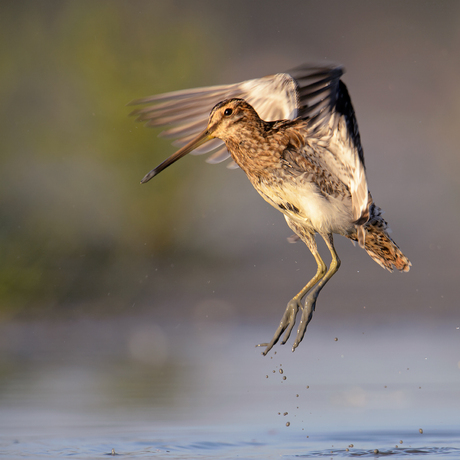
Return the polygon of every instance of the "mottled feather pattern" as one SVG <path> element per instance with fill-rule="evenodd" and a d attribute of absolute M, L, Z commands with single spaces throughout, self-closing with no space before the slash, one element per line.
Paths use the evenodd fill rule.
<path fill-rule="evenodd" d="M 408 258 L 403 254 L 399 247 L 390 236 L 388 224 L 382 216 L 382 210 L 378 207 L 373 202 L 369 208 L 370 217 L 368 221 L 364 226 L 366 236 L 365 249 L 371 258 L 381 266 L 391 272 L 395 269 L 407 273 L 412 265 Z M 352 240 L 357 241 L 357 236 L 354 234 L 346 236 Z"/>
<path fill-rule="evenodd" d="M 304 120 L 298 119 L 292 121 L 264 122 L 250 105 L 241 99 L 231 99 L 218 104 L 211 114 L 209 121 L 209 130 L 217 137 L 223 139 L 234 160 L 246 174 L 253 185 L 266 201 L 292 218 L 303 222 L 310 232 L 347 234 L 353 231 L 354 225 L 351 195 L 347 186 L 325 164 L 321 157 L 324 153 L 324 148 L 315 145 L 315 149 L 308 145 L 308 140 L 304 131 Z M 225 109 L 232 110 L 231 121 L 219 114 Z"/>
<path fill-rule="evenodd" d="M 329 170 L 347 186 L 352 197 L 353 217 L 354 222 L 360 225 L 367 221 L 368 215 L 368 190 L 364 164 L 360 158 L 360 149 L 357 148 L 355 143 L 358 138 L 351 137 L 347 129 L 347 119 L 336 112 L 330 119 L 328 124 L 324 126 L 319 130 L 315 130 L 314 134 L 309 132 L 307 122 L 306 129 L 306 136 L 311 147 L 320 152 L 318 159 L 322 164 L 324 169 Z M 360 246 L 364 247 L 364 241 L 360 241 Z"/>

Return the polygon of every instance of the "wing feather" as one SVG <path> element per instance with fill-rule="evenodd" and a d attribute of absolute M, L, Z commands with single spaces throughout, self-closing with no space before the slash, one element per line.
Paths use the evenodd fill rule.
<path fill-rule="evenodd" d="M 346 86 L 340 79 L 344 72 L 341 67 L 303 65 L 286 72 L 249 80 L 234 84 L 213 86 L 176 91 L 134 100 L 128 105 L 147 105 L 130 113 L 138 120 L 152 127 L 167 126 L 160 136 L 175 139 L 174 145 L 184 145 L 206 127 L 210 111 L 217 103 L 230 98 L 242 98 L 252 105 L 261 118 L 266 121 L 289 120 L 300 118 L 306 121 L 305 139 L 312 143 L 316 142 L 322 153 L 320 160 L 321 166 L 339 179 L 349 188 L 352 198 L 353 216 L 359 230 L 369 217 L 369 199 L 363 153 L 356 118 Z M 211 153 L 207 161 L 212 164 L 224 161 L 231 156 L 221 141 L 216 140 L 197 149 L 196 154 Z M 238 167 L 233 161 L 227 166 L 231 169 Z M 359 242 L 364 245 L 363 235 Z"/>
<path fill-rule="evenodd" d="M 339 80 L 331 83 L 331 94 L 322 101 L 326 104 L 318 104 L 317 115 L 306 119 L 304 136 L 310 145 L 317 147 L 321 152 L 317 159 L 323 169 L 331 173 L 347 186 L 351 194 L 353 217 L 357 227 L 359 244 L 364 247 L 364 232 L 362 228 L 369 218 L 369 208 L 370 202 L 363 153 L 355 113 L 345 84 Z"/>
<path fill-rule="evenodd" d="M 267 121 L 275 121 L 283 119 L 293 119 L 297 117 L 321 119 L 321 113 L 329 103 L 332 82 L 343 74 L 340 67 L 316 67 L 304 65 L 285 73 L 281 73 L 255 79 L 247 80 L 239 83 L 181 90 L 143 98 L 132 101 L 127 105 L 147 105 L 131 112 L 137 121 L 144 122 L 150 127 L 166 126 L 167 128 L 159 135 L 163 137 L 177 139 L 178 145 L 183 145 L 206 127 L 210 111 L 217 103 L 229 98 L 240 98 L 244 99 L 253 106 L 261 118 Z M 210 150 L 203 149 L 200 153 L 208 153 Z"/>

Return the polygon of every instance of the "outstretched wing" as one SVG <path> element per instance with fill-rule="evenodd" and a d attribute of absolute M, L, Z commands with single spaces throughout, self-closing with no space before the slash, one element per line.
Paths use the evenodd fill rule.
<path fill-rule="evenodd" d="M 175 139 L 174 145 L 184 145 L 206 127 L 210 111 L 217 103 L 230 98 L 242 98 L 252 105 L 262 119 L 266 121 L 274 121 L 284 119 L 293 119 L 299 117 L 311 119 L 320 124 L 328 112 L 328 108 L 336 104 L 336 88 L 343 72 L 340 67 L 316 67 L 304 65 L 287 72 L 245 81 L 235 84 L 214 86 L 171 92 L 132 101 L 129 105 L 147 105 L 134 111 L 130 114 L 136 116 L 138 121 L 145 122 L 147 126 L 168 126 L 160 135 Z M 197 154 L 212 153 L 206 162 L 219 164 L 230 156 L 221 140 L 216 139 L 193 151 Z M 232 161 L 231 167 L 237 167 Z"/>

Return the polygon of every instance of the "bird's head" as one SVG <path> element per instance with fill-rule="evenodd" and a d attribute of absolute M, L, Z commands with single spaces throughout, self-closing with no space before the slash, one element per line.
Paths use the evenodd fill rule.
<path fill-rule="evenodd" d="M 227 99 L 217 104 L 212 110 L 209 117 L 207 131 L 214 137 L 224 140 L 232 136 L 233 133 L 240 130 L 243 123 L 247 124 L 254 120 L 259 120 L 259 118 L 252 106 L 242 99 Z"/>
<path fill-rule="evenodd" d="M 247 123 L 251 121 L 255 123 L 260 122 L 260 119 L 252 106 L 242 99 L 227 99 L 217 104 L 212 110 L 209 117 L 207 128 L 194 139 L 164 161 L 149 173 L 142 179 L 141 183 L 145 183 L 165 169 L 173 163 L 211 139 L 218 138 L 224 141 L 240 130 L 243 123 Z"/>

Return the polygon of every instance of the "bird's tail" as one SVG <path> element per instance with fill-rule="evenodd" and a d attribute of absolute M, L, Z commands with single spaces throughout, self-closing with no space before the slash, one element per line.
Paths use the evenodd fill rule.
<path fill-rule="evenodd" d="M 384 268 L 392 272 L 394 268 L 403 272 L 408 272 L 412 264 L 389 235 L 388 232 L 389 231 L 387 222 L 381 217 L 382 210 L 373 203 L 370 205 L 370 217 L 367 223 L 363 225 L 365 232 L 365 246 L 364 248 L 372 259 Z M 356 235 L 351 235 L 351 240 L 357 240 Z"/>

